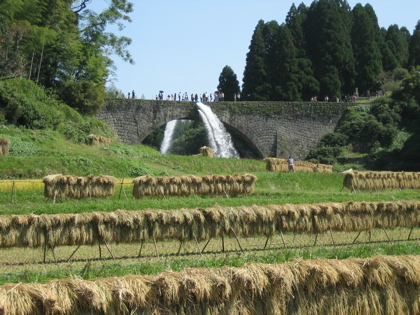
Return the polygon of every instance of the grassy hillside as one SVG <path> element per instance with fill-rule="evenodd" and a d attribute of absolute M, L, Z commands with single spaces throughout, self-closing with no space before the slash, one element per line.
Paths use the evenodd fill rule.
<path fill-rule="evenodd" d="M 125 182 L 130 182 L 133 178 L 147 174 L 158 176 L 177 176 L 189 174 L 201 176 L 212 174 L 252 173 L 258 177 L 255 192 L 251 195 L 232 198 L 214 197 L 152 197 L 134 200 L 131 185 L 116 185 L 116 195 L 109 198 L 89 201 L 67 200 L 58 200 L 56 204 L 46 203 L 43 194 L 43 185 L 39 183 L 34 190 L 25 190 L 21 188 L 24 183 L 16 184 L 16 198 L 10 198 L 10 187 L 0 191 L 0 214 L 25 213 L 52 213 L 69 212 L 112 211 L 119 208 L 132 209 L 143 209 L 150 208 L 167 209 L 205 207 L 218 205 L 233 206 L 260 204 L 311 203 L 331 201 L 340 202 L 352 200 L 359 201 L 387 201 L 419 198 L 420 194 L 416 190 L 364 192 L 353 193 L 343 188 L 343 176 L 337 172 L 331 174 L 311 173 L 275 173 L 266 171 L 265 162 L 258 160 L 213 158 L 193 156 L 161 155 L 156 149 L 141 145 L 132 146 L 116 143 L 106 146 L 92 146 L 84 144 L 75 144 L 68 141 L 57 132 L 44 130 L 38 131 L 9 127 L 0 129 L 0 137 L 6 137 L 11 140 L 10 155 L 0 157 L 0 176 L 2 180 L 39 179 L 50 174 L 61 174 L 82 176 L 93 175 L 112 175 Z"/>

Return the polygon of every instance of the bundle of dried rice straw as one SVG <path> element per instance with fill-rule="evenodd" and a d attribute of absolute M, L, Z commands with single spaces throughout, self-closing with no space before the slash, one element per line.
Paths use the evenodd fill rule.
<path fill-rule="evenodd" d="M 333 166 L 324 164 L 315 164 L 310 162 L 304 161 L 294 161 L 295 171 L 302 172 L 312 172 L 329 173 L 333 172 Z M 271 172 L 288 172 L 288 164 L 287 159 L 271 158 L 265 158 L 264 160 L 266 163 L 266 169 Z"/>
<path fill-rule="evenodd" d="M 246 174 L 241 175 L 237 173 L 233 175 L 215 175 L 199 176 L 189 175 L 177 177 L 172 176 L 156 177 L 149 175 L 140 176 L 134 179 L 133 196 L 137 199 L 146 196 L 166 195 L 179 196 L 187 196 L 192 194 L 205 195 L 230 195 L 249 194 L 253 192 L 255 188 L 256 175 Z"/>
<path fill-rule="evenodd" d="M 187 315 L 250 314 L 303 314 L 314 315 L 323 314 L 330 315 L 343 314 L 350 315 L 373 314 L 420 314 L 420 256 L 378 256 L 370 258 L 297 260 L 280 264 L 270 264 L 252 263 L 239 267 L 207 268 L 193 268 L 178 272 L 169 271 L 156 275 L 133 275 L 105 278 L 90 281 L 77 278 L 54 280 L 47 283 L 7 284 L 0 287 L 0 313 L 13 315 L 22 314 L 183 314 Z"/>
<path fill-rule="evenodd" d="M 114 195 L 114 188 L 115 184 L 118 180 L 114 177 L 105 175 L 81 177 L 70 175 L 55 174 L 53 175 L 48 175 L 43 178 L 44 185 L 44 196 L 48 198 L 60 198 L 81 199 L 90 197 L 93 198 L 101 198 Z"/>

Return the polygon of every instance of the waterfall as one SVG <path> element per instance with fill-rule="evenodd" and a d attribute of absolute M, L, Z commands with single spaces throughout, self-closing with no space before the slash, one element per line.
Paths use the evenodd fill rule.
<path fill-rule="evenodd" d="M 209 140 L 209 145 L 214 151 L 214 157 L 235 158 L 239 158 L 239 154 L 234 147 L 230 134 L 226 130 L 223 124 L 213 112 L 210 107 L 198 101 L 197 105 L 199 114 L 202 119 L 205 126 L 207 135 Z"/>
<path fill-rule="evenodd" d="M 172 120 L 167 123 L 165 128 L 163 141 L 162 141 L 160 149 L 160 152 L 163 154 L 167 154 L 172 143 L 173 134 L 177 123 L 177 120 Z"/>

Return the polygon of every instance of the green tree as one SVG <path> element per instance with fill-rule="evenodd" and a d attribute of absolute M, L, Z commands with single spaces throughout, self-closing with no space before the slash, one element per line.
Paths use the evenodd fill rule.
<path fill-rule="evenodd" d="M 225 66 L 222 70 L 222 71 L 219 77 L 219 83 L 217 87 L 218 91 L 224 93 L 224 100 L 227 101 L 233 101 L 235 97 L 240 91 L 239 82 L 236 75 L 233 70 L 229 66 Z"/>
<path fill-rule="evenodd" d="M 392 70 L 399 66 L 397 60 L 389 48 L 385 41 L 386 30 L 379 27 L 378 20 L 375 12 L 373 8 L 370 4 L 365 4 L 365 10 L 369 17 L 372 23 L 372 26 L 374 30 L 374 34 L 375 40 L 380 51 L 383 70 L 388 71 Z"/>
<path fill-rule="evenodd" d="M 319 83 L 314 76 L 313 71 L 313 66 L 311 60 L 308 58 L 298 58 L 297 63 L 299 70 L 297 75 L 299 84 L 298 84 L 300 96 L 302 100 L 308 101 L 314 96 L 319 95 Z"/>
<path fill-rule="evenodd" d="M 208 145 L 208 140 L 204 124 L 200 121 L 182 120 L 178 121 L 177 125 L 174 131 L 173 139 L 174 139 L 170 149 L 170 154 L 188 155 L 192 155 L 200 153 L 199 149 L 203 146 Z"/>
<path fill-rule="evenodd" d="M 292 101 L 301 100 L 300 89 L 301 91 L 301 85 L 299 81 L 299 70 L 297 56 L 297 50 L 294 45 L 292 36 L 286 24 L 279 26 L 275 41 L 275 56 L 273 56 L 273 65 L 269 67 L 274 71 L 272 71 L 270 77 L 274 88 L 271 95 L 270 100 Z"/>
<path fill-rule="evenodd" d="M 266 100 L 279 100 L 279 94 L 277 90 L 281 84 L 280 79 L 279 67 L 281 62 L 281 58 L 279 50 L 280 48 L 280 42 L 281 38 L 278 37 L 279 31 L 279 25 L 275 20 L 267 22 L 264 26 L 262 33 L 264 41 L 265 52 L 264 59 L 264 64 L 265 72 L 267 75 L 263 83 L 260 87 L 259 93 L 262 98 Z"/>
<path fill-rule="evenodd" d="M 299 93 L 299 99 L 308 100 L 319 93 L 319 83 L 315 78 L 313 74 L 313 65 L 306 51 L 306 43 L 304 29 L 304 23 L 307 17 L 308 7 L 301 3 L 297 8 L 293 3 L 286 17 L 286 24 L 292 36 L 294 45 L 297 50 L 297 68 L 298 66 L 297 78 Z"/>
<path fill-rule="evenodd" d="M 340 97 L 342 93 L 352 93 L 354 90 L 354 80 L 355 76 L 354 59 L 351 42 L 350 32 L 351 28 L 350 15 L 349 8 L 345 1 L 336 0 L 338 1 L 321 0 L 313 3 L 308 11 L 307 17 L 304 24 L 307 46 L 306 50 L 308 53 L 314 66 L 314 73 L 315 77 L 320 83 L 320 97 L 328 96 L 332 98 Z"/>
<path fill-rule="evenodd" d="M 286 24 L 292 34 L 293 40 L 294 45 L 298 51 L 297 54 L 298 58 L 306 57 L 305 44 L 305 38 L 303 26 L 307 14 L 308 8 L 302 2 L 297 9 L 294 3 L 293 3 L 286 17 Z"/>
<path fill-rule="evenodd" d="M 24 76 L 30 78 L 32 73 L 37 73 L 35 70 L 38 64 L 36 58 L 39 54 L 46 43 L 52 43 L 56 37 L 55 31 L 48 25 L 44 25 L 41 23 L 46 4 L 40 1 L 35 0 L 31 1 L 14 1 L 6 0 L 0 4 L 0 77 L 13 77 Z"/>
<path fill-rule="evenodd" d="M 122 57 L 124 61 L 133 62 L 127 48 L 132 40 L 123 36 L 119 37 L 114 34 L 105 31 L 108 25 L 115 24 L 122 30 L 124 21 L 130 21 L 128 15 L 132 10 L 132 4 L 126 0 L 110 0 L 108 8 L 98 14 L 87 9 L 90 1 L 46 0 L 33 0 L 29 1 L 15 0 L 5 0 L 0 3 L 0 77 L 12 77 L 21 76 L 29 78 L 48 89 L 52 89 L 64 100 L 84 113 L 92 113 L 93 106 L 89 101 L 76 104 L 75 100 L 80 99 L 79 95 L 70 95 L 69 91 L 80 91 L 94 99 L 99 100 L 103 97 L 105 83 L 110 75 L 114 65 L 109 55 L 114 54 Z M 71 10 L 77 7 L 76 11 Z"/>
<path fill-rule="evenodd" d="M 375 39 L 375 30 L 370 18 L 365 9 L 361 4 L 357 4 L 352 11 L 354 21 L 352 31 L 352 44 L 355 61 L 356 79 L 356 85 L 362 93 L 366 93 L 374 86 L 376 79 L 382 68 L 381 56 L 378 45 Z"/>
<path fill-rule="evenodd" d="M 79 112 L 84 114 L 93 115 L 97 113 L 102 107 L 104 103 L 104 99 L 106 94 L 104 85 L 95 83 L 96 82 L 88 80 L 80 81 L 76 81 L 69 80 L 62 82 L 59 92 L 60 97 L 66 104 L 75 109 Z"/>
<path fill-rule="evenodd" d="M 262 28 L 263 30 L 265 24 L 263 20 L 260 20 L 257 25 L 254 31 L 249 48 L 249 52 L 247 53 L 246 62 L 243 79 L 242 94 L 241 98 L 245 100 L 266 100 L 265 96 L 262 95 L 261 90 L 263 89 L 262 86 L 267 79 L 267 75 L 265 67 L 265 45 L 262 33 Z"/>
<path fill-rule="evenodd" d="M 400 67 L 406 67 L 407 65 L 409 54 L 408 46 L 409 42 L 407 40 L 407 33 L 403 29 L 399 29 L 398 25 L 390 25 L 385 36 L 385 40 L 389 48 L 397 60 Z"/>
<path fill-rule="evenodd" d="M 413 67 L 414 68 L 418 66 L 420 66 L 420 21 L 419 19 L 416 26 L 412 36 L 410 40 L 409 49 L 409 59 L 408 63 L 409 67 Z"/>

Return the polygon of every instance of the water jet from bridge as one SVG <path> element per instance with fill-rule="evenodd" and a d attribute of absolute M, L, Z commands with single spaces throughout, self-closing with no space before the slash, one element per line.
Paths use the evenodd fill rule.
<path fill-rule="evenodd" d="M 216 114 L 212 111 L 210 107 L 200 102 L 197 103 L 199 113 L 202 120 L 205 126 L 207 135 L 209 140 L 209 145 L 214 151 L 214 157 L 233 158 L 239 158 L 239 154 L 233 145 L 230 134 L 226 130 L 223 124 L 219 119 Z"/>
<path fill-rule="evenodd" d="M 167 154 L 169 150 L 173 140 L 174 131 L 176 127 L 177 121 L 178 120 L 172 120 L 167 123 L 165 128 L 163 141 L 162 141 L 160 149 L 160 152 L 163 154 Z"/>

